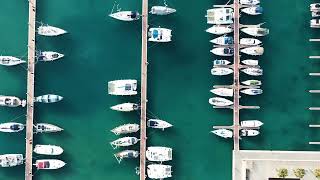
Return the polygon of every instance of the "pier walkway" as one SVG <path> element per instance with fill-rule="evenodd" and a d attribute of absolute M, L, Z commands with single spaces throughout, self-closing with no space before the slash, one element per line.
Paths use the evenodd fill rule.
<path fill-rule="evenodd" d="M 35 35 L 36 27 L 35 29 L 36 15 L 36 0 L 29 0 L 29 10 L 28 33 L 28 60 L 27 83 L 27 104 L 26 127 L 26 142 L 25 165 L 25 180 L 32 180 L 32 163 L 33 143 L 33 127 L 34 105 L 34 84 L 35 62 Z"/>
<path fill-rule="evenodd" d="M 147 102 L 147 67 L 148 63 L 147 58 L 147 47 L 148 19 L 148 0 L 142 0 L 142 39 L 141 70 L 141 111 L 140 132 L 140 180 L 145 180 L 146 178 L 146 138 L 147 140 L 146 131 L 146 124 L 147 118 L 146 120 Z"/>

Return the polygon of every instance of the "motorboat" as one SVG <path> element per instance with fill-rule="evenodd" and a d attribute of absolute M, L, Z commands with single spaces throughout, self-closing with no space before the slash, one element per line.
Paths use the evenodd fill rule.
<path fill-rule="evenodd" d="M 314 3 L 310 4 L 310 11 L 313 12 L 320 12 L 320 3 Z"/>
<path fill-rule="evenodd" d="M 20 165 L 22 165 L 24 162 L 23 154 L 2 154 L 4 155 L 0 155 L 0 167 L 12 167 Z"/>
<path fill-rule="evenodd" d="M 164 130 L 164 129 L 172 127 L 173 125 L 163 120 L 157 119 L 149 119 L 147 122 L 147 126 L 151 128 L 160 129 Z"/>
<path fill-rule="evenodd" d="M 233 9 L 231 8 L 214 8 L 212 9 L 208 9 L 207 11 L 207 15 L 205 16 L 207 19 L 207 23 L 210 24 L 219 24 L 217 25 L 224 24 L 232 24 L 233 22 Z"/>
<path fill-rule="evenodd" d="M 245 5 L 250 5 L 251 6 L 260 4 L 260 0 L 240 0 L 240 4 Z"/>
<path fill-rule="evenodd" d="M 15 107 L 16 107 L 20 106 L 25 107 L 26 103 L 26 100 L 21 100 L 17 97 L 13 96 L 8 96 L 0 95 L 0 106 Z"/>
<path fill-rule="evenodd" d="M 34 153 L 44 155 L 60 155 L 62 154 L 64 150 L 59 146 L 51 145 L 35 145 L 34 149 Z"/>
<path fill-rule="evenodd" d="M 127 158 L 137 158 L 139 156 L 139 152 L 134 150 L 125 150 L 120 152 L 119 152 L 115 154 L 114 155 L 118 162 L 119 163 L 121 163 L 122 159 Z"/>
<path fill-rule="evenodd" d="M 209 101 L 210 104 L 215 106 L 222 107 L 229 106 L 233 104 L 233 102 L 227 99 L 219 97 L 212 97 L 214 98 L 210 98 Z"/>
<path fill-rule="evenodd" d="M 320 19 L 314 19 L 310 20 L 310 27 L 313 28 L 320 28 Z"/>
<path fill-rule="evenodd" d="M 312 17 L 320 17 L 320 11 L 316 11 L 318 12 L 311 12 Z"/>
<path fill-rule="evenodd" d="M 43 169 L 47 170 L 48 168 L 48 170 L 59 169 L 65 166 L 66 164 L 66 163 L 60 160 L 56 159 L 43 159 L 39 160 L 36 160 L 36 163 L 34 164 L 37 168 L 38 170 Z"/>
<path fill-rule="evenodd" d="M 67 33 L 68 32 L 64 30 L 59 28 L 47 25 L 42 25 L 38 27 L 37 31 L 39 35 L 48 36 L 57 36 L 62 35 Z"/>
<path fill-rule="evenodd" d="M 118 11 L 118 12 L 110 14 L 109 16 L 118 20 L 125 21 L 131 21 L 138 20 L 140 18 L 140 14 L 136 11 Z"/>
<path fill-rule="evenodd" d="M 217 35 L 221 35 L 226 34 L 233 32 L 233 27 L 229 25 L 228 26 L 224 25 L 213 25 L 213 26 L 207 29 L 206 32 Z"/>
<path fill-rule="evenodd" d="M 218 136 L 225 138 L 232 138 L 233 136 L 233 132 L 231 130 L 223 129 L 219 129 L 211 131 L 212 133 Z"/>
<path fill-rule="evenodd" d="M 253 38 L 242 38 L 241 37 L 240 42 L 241 45 L 254 46 L 258 45 L 262 43 L 260 40 Z"/>
<path fill-rule="evenodd" d="M 228 97 L 232 97 L 233 95 L 233 89 L 229 88 L 216 88 L 209 91 L 219 96 Z"/>
<path fill-rule="evenodd" d="M 121 104 L 115 105 L 109 108 L 111 108 L 111 109 L 116 111 L 127 112 L 134 111 L 139 109 L 139 105 L 134 103 L 123 103 Z"/>
<path fill-rule="evenodd" d="M 259 76 L 263 74 L 263 70 L 259 68 L 245 68 L 247 69 L 242 69 L 241 71 L 249 75 L 255 76 Z"/>
<path fill-rule="evenodd" d="M 262 55 L 264 52 L 264 48 L 260 46 L 256 46 L 252 47 L 244 48 L 240 50 L 241 52 L 246 54 L 255 56 L 260 55 Z"/>
<path fill-rule="evenodd" d="M 242 129 L 240 132 L 240 136 L 247 136 L 251 137 L 252 136 L 256 136 L 260 134 L 261 133 L 257 130 L 247 129 Z"/>
<path fill-rule="evenodd" d="M 171 8 L 166 6 L 152 6 L 151 9 L 150 13 L 156 15 L 168 15 L 176 12 L 176 9 Z"/>
<path fill-rule="evenodd" d="M 147 176 L 151 179 L 158 179 L 162 180 L 163 179 L 172 177 L 172 170 L 170 165 L 156 164 L 149 164 L 147 167 Z"/>
<path fill-rule="evenodd" d="M 42 95 L 35 98 L 35 102 L 46 103 L 55 103 L 60 101 L 64 98 L 63 97 L 58 95 L 52 94 L 45 94 L 47 95 Z"/>
<path fill-rule="evenodd" d="M 234 49 L 230 47 L 217 47 L 219 48 L 215 48 L 210 51 L 211 52 L 216 55 L 223 56 L 233 56 L 234 52 Z"/>
<path fill-rule="evenodd" d="M 40 61 L 53 61 L 64 57 L 64 54 L 58 53 L 59 52 L 47 51 L 40 51 L 38 55 L 37 56 Z"/>
<path fill-rule="evenodd" d="M 242 28 L 241 31 L 249 35 L 257 37 L 265 36 L 269 34 L 269 29 L 265 28 L 257 27 L 249 27 L 245 28 Z"/>
<path fill-rule="evenodd" d="M 154 146 L 152 147 L 148 147 L 146 152 L 146 156 L 147 160 L 152 161 L 161 162 L 168 161 L 172 160 L 172 148 L 164 147 Z"/>
<path fill-rule="evenodd" d="M 259 61 L 257 60 L 248 59 L 246 60 L 242 60 L 241 62 L 246 65 L 251 66 L 258 66 Z"/>
<path fill-rule="evenodd" d="M 218 68 L 212 68 L 211 70 L 211 74 L 214 75 L 221 76 L 225 75 L 229 75 L 229 74 L 233 73 L 233 70 L 228 68 L 220 67 L 216 67 Z"/>
<path fill-rule="evenodd" d="M 241 90 L 242 93 L 249 95 L 258 95 L 263 93 L 263 90 L 262 89 L 251 88 L 247 89 Z"/>
<path fill-rule="evenodd" d="M 248 7 L 241 9 L 241 11 L 249 15 L 259 15 L 263 13 L 263 8 L 260 6 L 250 6 L 252 7 Z"/>
<path fill-rule="evenodd" d="M 26 62 L 25 60 L 22 60 L 16 57 L 10 56 L 0 56 L 0 65 L 7 66 L 13 66 L 18 65 L 23 63 L 27 63 Z"/>
<path fill-rule="evenodd" d="M 125 80 L 121 80 L 109 81 L 108 84 L 108 93 L 111 95 L 136 95 L 137 93 L 137 80 L 131 79 L 127 79 Z"/>
<path fill-rule="evenodd" d="M 113 141 L 110 143 L 113 148 L 115 149 L 119 147 L 125 147 L 134 145 L 139 142 L 139 141 L 140 140 L 135 137 L 123 137 L 118 139 L 114 141 Z"/>
<path fill-rule="evenodd" d="M 120 126 L 119 126 L 111 130 L 111 132 L 112 132 L 116 135 L 125 134 L 134 133 L 138 131 L 140 130 L 138 129 L 140 129 L 138 124 L 125 124 Z"/>
<path fill-rule="evenodd" d="M 215 44 L 222 45 L 232 45 L 234 44 L 233 37 L 229 36 L 222 36 L 218 37 L 210 41 L 211 42 Z"/>
<path fill-rule="evenodd" d="M 258 86 L 262 85 L 262 82 L 258 80 L 245 80 L 247 81 L 243 81 L 242 84 L 249 86 Z"/>
<path fill-rule="evenodd" d="M 221 60 L 217 59 L 213 61 L 213 66 L 220 66 L 227 65 L 231 64 L 231 62 L 227 60 Z"/>
<path fill-rule="evenodd" d="M 256 128 L 262 126 L 263 124 L 261 121 L 257 120 L 244 120 L 246 121 L 241 121 L 241 127 L 250 128 Z"/>
<path fill-rule="evenodd" d="M 172 34 L 172 30 L 170 29 L 164 28 L 160 28 L 161 27 L 157 28 L 150 28 L 148 32 L 148 37 L 149 37 L 148 41 L 155 42 L 170 42 L 171 40 Z"/>
<path fill-rule="evenodd" d="M 9 122 L 7 123 L 1 123 L 0 126 L 0 132 L 8 132 L 6 133 L 18 132 L 22 131 L 24 128 L 24 124 L 13 122 Z"/>
<path fill-rule="evenodd" d="M 36 131 L 35 129 L 36 133 L 51 133 L 56 132 L 63 131 L 63 129 L 57 126 L 51 124 L 45 123 L 39 123 L 35 125 Z"/>

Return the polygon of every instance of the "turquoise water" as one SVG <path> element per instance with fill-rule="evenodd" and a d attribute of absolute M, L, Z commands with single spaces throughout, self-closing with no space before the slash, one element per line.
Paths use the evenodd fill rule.
<path fill-rule="evenodd" d="M 117 21 L 108 17 L 114 2 L 110 1 L 71 0 L 67 1 L 58 0 L 54 1 L 39 1 L 37 20 L 66 29 L 70 34 L 55 38 L 37 37 L 37 49 L 42 50 L 51 50 L 63 53 L 67 56 L 58 62 L 46 63 L 38 63 L 36 67 L 36 76 L 35 95 L 52 93 L 66 97 L 61 103 L 45 105 L 37 105 L 35 111 L 35 122 L 45 122 L 55 124 L 65 129 L 63 133 L 35 135 L 35 143 L 61 145 L 66 152 L 58 158 L 68 163 L 65 168 L 54 171 L 35 171 L 35 179 L 48 180 L 98 180 L 103 179 L 118 180 L 139 179 L 134 168 L 138 166 L 138 160 L 123 161 L 119 166 L 112 154 L 119 151 L 111 148 L 109 142 L 117 138 L 109 130 L 123 123 L 139 122 L 139 113 L 115 113 L 108 108 L 112 105 L 129 101 L 139 103 L 139 97 L 117 97 L 107 95 L 106 86 L 109 80 L 128 78 L 140 79 L 140 54 L 141 40 L 140 36 L 141 26 L 140 22 L 126 23 Z M 214 37 L 204 32 L 208 26 L 204 17 L 205 10 L 214 5 L 225 1 L 205 1 L 189 3 L 185 1 L 169 0 L 168 4 L 177 9 L 177 14 L 165 17 L 150 16 L 149 26 L 161 26 L 173 29 L 173 42 L 168 44 L 149 44 L 148 101 L 149 117 L 159 117 L 172 123 L 175 127 L 164 132 L 148 129 L 148 145 L 162 145 L 174 148 L 174 161 L 167 164 L 173 165 L 173 179 L 182 180 L 203 180 L 216 179 L 227 180 L 231 179 L 232 151 L 233 141 L 218 138 L 209 133 L 212 125 L 232 125 L 232 114 L 230 110 L 212 110 L 207 101 L 212 95 L 209 91 L 214 84 L 227 84 L 232 82 L 232 78 L 212 77 L 210 73 L 213 57 L 209 50 L 213 47 L 208 41 Z M 265 9 L 265 14 L 259 17 L 242 16 L 241 23 L 251 23 L 266 22 L 265 27 L 270 28 L 271 34 L 263 39 L 266 54 L 259 59 L 264 70 L 263 83 L 264 94 L 258 97 L 241 97 L 241 105 L 260 105 L 261 109 L 257 111 L 245 110 L 241 112 L 241 119 L 258 119 L 266 123 L 261 130 L 261 135 L 255 138 L 246 138 L 241 141 L 241 149 L 304 150 L 316 150 L 320 148 L 308 145 L 308 141 L 319 141 L 320 131 L 308 129 L 308 124 L 319 122 L 317 112 L 311 113 L 306 109 L 310 106 L 320 105 L 318 96 L 308 94 L 307 90 L 319 88 L 320 84 L 317 78 L 308 77 L 308 72 L 317 72 L 319 63 L 308 59 L 308 55 L 317 55 L 319 46 L 308 42 L 309 37 L 320 37 L 319 33 L 308 28 L 309 15 L 307 2 L 282 0 L 276 2 L 266 1 L 262 4 Z M 27 20 L 28 12 L 27 2 L 3 0 L 0 9 L 1 36 L 0 53 L 26 57 L 27 49 Z M 4 82 L 0 89 L 0 93 L 25 97 L 26 87 L 26 76 L 25 65 L 16 67 L 0 67 L 0 82 Z M 24 133 L 18 134 L 0 134 L 0 154 L 9 153 L 24 153 Z M 0 108 L 1 122 L 13 121 L 24 122 L 25 109 Z M 8 169 L 0 169 L 0 179 L 13 180 L 24 179 L 24 166 Z M 117 1 L 123 10 L 141 10 L 141 1 Z M 152 1 L 149 6 L 162 4 L 162 1 Z M 35 156 L 35 159 L 48 157 Z M 250 78 L 243 75 L 240 79 Z"/>

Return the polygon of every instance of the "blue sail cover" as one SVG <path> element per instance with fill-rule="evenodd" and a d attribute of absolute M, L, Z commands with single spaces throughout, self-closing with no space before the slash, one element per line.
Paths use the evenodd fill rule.
<path fill-rule="evenodd" d="M 153 30 L 152 35 L 152 36 L 155 40 L 159 35 L 159 34 L 158 30 Z"/>

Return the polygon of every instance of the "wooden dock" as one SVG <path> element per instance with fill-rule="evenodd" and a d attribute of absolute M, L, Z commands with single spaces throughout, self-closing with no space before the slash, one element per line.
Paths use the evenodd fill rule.
<path fill-rule="evenodd" d="M 35 53 L 36 49 L 35 42 L 35 35 L 36 27 L 35 29 L 36 15 L 36 0 L 29 0 L 29 10 L 28 33 L 28 60 L 27 83 L 27 104 L 26 127 L 26 142 L 25 165 L 25 180 L 32 180 L 32 169 L 33 163 L 32 165 L 33 141 L 33 127 L 34 105 L 34 84 L 35 62 Z"/>
<path fill-rule="evenodd" d="M 147 118 L 146 120 L 147 108 L 147 70 L 148 62 L 147 57 L 147 52 L 148 20 L 148 0 L 142 0 L 142 38 L 141 65 L 141 111 L 140 132 L 140 180 L 145 180 L 146 178 L 146 142 L 147 138 L 146 133 L 146 124 Z"/>

